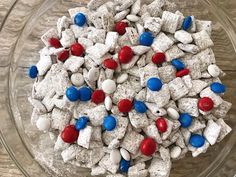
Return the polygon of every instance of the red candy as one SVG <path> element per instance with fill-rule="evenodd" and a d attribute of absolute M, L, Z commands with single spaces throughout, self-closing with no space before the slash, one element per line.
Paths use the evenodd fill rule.
<path fill-rule="evenodd" d="M 101 90 L 95 90 L 92 94 L 91 98 L 92 102 L 94 102 L 96 104 L 102 103 L 104 101 L 105 97 L 105 93 Z"/>
<path fill-rule="evenodd" d="M 125 34 L 126 30 L 125 28 L 128 27 L 128 24 L 124 22 L 117 22 L 114 27 L 114 30 L 120 35 L 121 35 Z"/>
<path fill-rule="evenodd" d="M 132 49 L 130 47 L 126 46 L 125 46 L 121 48 L 118 53 L 118 58 L 120 62 L 121 63 L 125 64 L 130 62 L 134 54 L 133 53 Z"/>
<path fill-rule="evenodd" d="M 161 117 L 159 118 L 155 121 L 155 123 L 157 128 L 160 133 L 162 133 L 166 132 L 167 128 L 167 124 L 165 119 Z"/>
<path fill-rule="evenodd" d="M 165 62 L 165 54 L 160 52 L 155 53 L 152 57 L 152 62 L 155 64 L 163 64 L 161 63 Z"/>
<path fill-rule="evenodd" d="M 74 125 L 67 125 L 63 130 L 61 133 L 61 137 L 64 142 L 69 143 L 70 143 L 70 144 L 74 142 L 78 139 L 79 133 L 75 128 Z"/>
<path fill-rule="evenodd" d="M 118 110 L 123 113 L 129 113 L 127 112 L 131 111 L 132 107 L 132 102 L 128 99 L 123 99 L 119 101 L 118 104 Z"/>
<path fill-rule="evenodd" d="M 75 43 L 73 44 L 72 44 L 70 48 L 71 48 L 71 54 L 75 56 L 81 56 L 82 55 L 84 51 L 84 47 L 79 43 Z"/>
<path fill-rule="evenodd" d="M 208 97 L 202 97 L 204 98 L 200 98 L 198 101 L 198 108 L 203 111 L 206 112 L 211 110 L 212 108 L 213 110 L 214 103 L 212 99 Z"/>
<path fill-rule="evenodd" d="M 58 60 L 61 60 L 59 61 L 63 62 L 67 59 L 69 58 L 69 51 L 68 50 L 64 50 L 59 53 L 58 54 Z"/>
<path fill-rule="evenodd" d="M 183 69 L 177 72 L 176 73 L 176 77 L 182 77 L 189 74 L 189 69 Z"/>
<path fill-rule="evenodd" d="M 115 60 L 111 59 L 105 59 L 103 62 L 104 67 L 108 68 L 109 69 L 115 70 L 118 66 L 117 62 Z"/>
<path fill-rule="evenodd" d="M 142 154 L 147 156 L 151 156 L 154 152 L 155 154 L 156 149 L 156 145 L 157 146 L 155 141 L 151 138 L 145 138 L 145 140 L 144 138 L 140 144 L 140 147 L 139 147 Z"/>
<path fill-rule="evenodd" d="M 59 39 L 55 38 L 50 38 L 48 41 L 48 42 L 52 48 L 53 47 L 56 48 L 60 48 L 61 47 L 61 43 L 60 43 Z"/>

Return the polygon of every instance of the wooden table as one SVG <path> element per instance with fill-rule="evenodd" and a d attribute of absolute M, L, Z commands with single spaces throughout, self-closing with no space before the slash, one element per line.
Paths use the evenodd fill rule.
<path fill-rule="evenodd" d="M 21 173 L 12 161 L 4 148 L 0 142 L 0 177 L 23 177 L 22 173 Z M 218 3 L 221 4 L 221 5 L 224 10 L 228 15 L 228 16 L 232 18 L 235 23 L 236 21 L 236 1 L 234 0 L 225 0 L 228 2 L 226 7 L 225 5 L 224 7 L 224 2 L 223 2 L 219 0 L 214 0 Z M 7 15 L 7 13 L 16 0 L 0 0 L 0 27 L 3 22 L 4 24 L 4 20 Z"/>

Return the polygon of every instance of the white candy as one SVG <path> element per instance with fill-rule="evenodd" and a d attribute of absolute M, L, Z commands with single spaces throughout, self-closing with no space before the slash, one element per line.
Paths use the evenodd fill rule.
<path fill-rule="evenodd" d="M 183 30 L 180 30 L 175 32 L 174 37 L 179 41 L 184 44 L 188 44 L 192 42 L 193 40 L 193 39 L 190 33 L 187 32 Z"/>
<path fill-rule="evenodd" d="M 114 164 L 118 164 L 119 163 L 121 159 L 121 155 L 119 150 L 115 149 L 113 149 L 110 154 L 110 161 Z"/>
<path fill-rule="evenodd" d="M 116 89 L 116 84 L 113 80 L 109 79 L 105 80 L 102 84 L 102 88 L 105 93 L 110 94 L 114 93 Z"/>
<path fill-rule="evenodd" d="M 181 154 L 181 148 L 179 146 L 175 146 L 171 149 L 170 154 L 171 158 L 173 159 L 177 159 Z"/>
<path fill-rule="evenodd" d="M 110 111 L 112 107 L 112 99 L 108 96 L 107 95 L 104 102 L 105 104 L 106 110 Z"/>
<path fill-rule="evenodd" d="M 208 69 L 209 74 L 213 77 L 218 77 L 220 74 L 220 70 L 218 66 L 214 64 L 210 65 L 209 64 L 207 71 Z"/>
<path fill-rule="evenodd" d="M 128 78 L 128 74 L 126 73 L 122 73 L 124 74 L 119 75 L 116 80 L 117 83 L 120 84 L 124 83 Z"/>
<path fill-rule="evenodd" d="M 80 73 L 75 73 L 71 75 L 71 80 L 72 84 L 78 87 L 83 85 L 84 83 L 84 79 L 82 74 Z"/>
<path fill-rule="evenodd" d="M 36 123 L 37 128 L 41 131 L 47 131 L 51 128 L 50 127 L 51 122 L 49 118 L 40 116 Z"/>
<path fill-rule="evenodd" d="M 91 68 L 88 73 L 88 76 L 87 76 L 90 81 L 96 81 L 98 79 L 99 75 L 99 68 L 94 68 L 96 67 L 92 68 Z"/>
<path fill-rule="evenodd" d="M 138 16 L 134 15 L 128 15 L 126 16 L 127 20 L 128 20 L 132 22 L 138 22 L 140 18 Z"/>
<path fill-rule="evenodd" d="M 168 116 L 169 116 L 173 119 L 177 120 L 179 117 L 179 113 L 174 109 L 170 107 L 167 109 L 167 112 Z"/>
<path fill-rule="evenodd" d="M 120 149 L 120 153 L 124 160 L 125 159 L 126 161 L 130 161 L 130 155 L 128 151 L 126 149 L 122 148 Z"/>

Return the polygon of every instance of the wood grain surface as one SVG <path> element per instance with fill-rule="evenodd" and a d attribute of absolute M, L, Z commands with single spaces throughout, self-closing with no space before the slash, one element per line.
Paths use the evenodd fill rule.
<path fill-rule="evenodd" d="M 0 177 L 23 177 L 22 173 L 19 171 L 8 155 L 6 151 L 2 145 L 0 143 Z M 227 15 L 236 23 L 236 0 L 215 0 L 216 3 L 220 5 Z M 4 21 L 7 16 L 9 11 L 15 2 L 17 0 L 0 0 L 0 27 L 4 22 Z M 236 77 L 236 74 L 234 74 L 235 75 Z M 231 167 L 234 168 L 236 167 Z M 24 0 L 26 1 L 28 0 Z"/>

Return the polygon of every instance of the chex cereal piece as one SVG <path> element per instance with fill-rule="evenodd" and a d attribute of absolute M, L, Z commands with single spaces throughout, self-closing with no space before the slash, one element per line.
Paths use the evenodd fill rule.
<path fill-rule="evenodd" d="M 166 61 L 170 61 L 174 59 L 175 58 L 180 58 L 184 56 L 185 54 L 181 49 L 176 46 L 178 45 L 173 45 L 170 49 L 165 52 L 166 60 Z"/>
<path fill-rule="evenodd" d="M 173 100 L 177 100 L 183 97 L 188 94 L 189 90 L 188 89 L 181 78 L 177 77 L 179 78 L 176 78 L 168 83 L 170 93 L 171 97 Z"/>
<path fill-rule="evenodd" d="M 151 63 L 142 68 L 139 68 L 138 72 L 140 77 L 141 86 L 145 86 L 148 79 L 152 77 L 160 78 L 159 77 L 157 66 Z"/>
<path fill-rule="evenodd" d="M 147 177 L 148 173 L 148 171 L 149 170 L 145 169 L 145 164 L 144 162 L 142 163 L 138 163 L 135 165 L 130 167 L 128 171 L 128 176 L 131 177 Z"/>
<path fill-rule="evenodd" d="M 206 49 L 207 48 L 212 47 L 214 45 L 213 42 L 210 37 L 208 33 L 204 30 L 201 31 L 197 33 L 192 34 L 192 36 L 194 40 L 194 41 L 198 47 L 202 50 Z"/>
<path fill-rule="evenodd" d="M 78 40 L 78 42 L 85 48 L 83 49 L 87 49 L 89 47 L 93 46 L 93 41 L 89 39 L 83 37 L 79 37 Z"/>
<path fill-rule="evenodd" d="M 164 6 L 165 2 L 161 0 L 155 0 L 153 1 L 148 5 L 146 10 L 148 11 L 146 12 L 149 12 L 151 16 L 156 17 L 160 16 L 162 12 L 162 9 L 160 9 Z"/>
<path fill-rule="evenodd" d="M 153 44 L 152 45 L 153 50 L 156 52 L 164 52 L 168 50 L 174 43 L 169 37 L 162 32 L 160 32 L 156 37 L 154 40 Z"/>
<path fill-rule="evenodd" d="M 54 151 L 62 151 L 66 149 L 71 145 L 67 143 L 66 143 L 61 139 L 61 135 L 59 134 L 55 143 L 54 147 Z"/>
<path fill-rule="evenodd" d="M 165 161 L 157 158 L 153 158 L 151 162 L 151 164 L 148 170 L 150 174 L 150 177 L 158 177 L 156 176 L 168 177 L 170 173 L 171 167 L 171 161 L 169 160 L 170 161 Z"/>
<path fill-rule="evenodd" d="M 138 92 L 135 96 L 135 98 L 136 100 L 145 101 L 146 97 L 146 89 L 142 89 L 142 90 Z"/>
<path fill-rule="evenodd" d="M 149 30 L 150 31 L 155 35 L 157 35 L 161 30 L 162 24 L 162 20 L 159 18 L 151 17 L 147 17 L 145 20 L 144 24 L 144 28 Z"/>
<path fill-rule="evenodd" d="M 136 55 L 134 56 L 133 56 L 132 60 L 128 63 L 120 65 L 122 66 L 120 67 L 124 70 L 128 70 L 132 68 L 133 68 L 133 67 L 139 59 L 139 57 L 140 56 Z"/>
<path fill-rule="evenodd" d="M 117 115 L 113 117 L 117 118 L 116 119 L 117 123 L 115 129 L 114 129 L 111 131 L 105 131 L 102 136 L 103 138 L 103 142 L 108 145 L 112 142 L 112 140 L 116 138 L 118 139 L 122 139 L 125 135 L 126 130 L 129 122 L 127 117 L 122 117 Z"/>
<path fill-rule="evenodd" d="M 110 47 L 110 51 L 114 51 L 115 48 L 117 44 L 118 38 L 119 36 L 117 32 L 108 32 L 106 36 L 105 42 L 105 46 L 106 45 Z"/>
<path fill-rule="evenodd" d="M 169 102 L 171 94 L 169 88 L 167 84 L 164 84 L 161 89 L 160 91 L 152 91 L 148 89 L 147 88 L 146 101 L 149 102 L 154 102 L 158 108 L 161 108 L 165 106 Z"/>
<path fill-rule="evenodd" d="M 162 160 L 167 161 L 171 160 L 170 159 L 170 153 L 169 148 L 166 148 L 162 146 L 159 148 L 160 156 L 162 159 Z"/>
<path fill-rule="evenodd" d="M 95 10 L 99 7 L 109 1 L 107 0 L 93 0 L 89 1 L 89 3 L 87 5 L 87 7 L 91 10 Z"/>
<path fill-rule="evenodd" d="M 178 100 L 178 107 L 181 112 L 190 114 L 192 116 L 197 117 L 199 116 L 198 105 L 198 99 L 194 98 L 182 98 Z"/>
<path fill-rule="evenodd" d="M 82 146 L 83 147 L 88 149 L 89 148 L 90 140 L 92 135 L 93 129 L 91 126 L 86 126 L 84 129 L 80 130 L 78 139 L 77 140 L 78 145 Z"/>
<path fill-rule="evenodd" d="M 186 75 L 182 77 L 182 79 L 184 83 L 187 87 L 189 90 L 193 87 L 192 80 L 190 75 Z"/>
<path fill-rule="evenodd" d="M 189 131 L 193 133 L 198 131 L 206 127 L 207 126 L 203 123 L 202 123 L 197 119 L 193 119 L 191 125 L 188 127 Z"/>
<path fill-rule="evenodd" d="M 88 34 L 88 39 L 92 40 L 94 43 L 99 43 L 103 44 L 105 43 L 106 31 L 107 30 L 102 29 L 90 28 L 90 30 Z"/>
<path fill-rule="evenodd" d="M 87 110 L 86 111 L 90 121 L 93 126 L 97 126 L 102 125 L 102 121 L 103 119 L 107 114 L 107 113 L 106 109 L 104 105 L 98 105 L 97 107 L 91 108 Z"/>
<path fill-rule="evenodd" d="M 139 36 L 137 30 L 135 28 L 131 27 L 127 27 L 126 30 L 126 32 L 130 41 L 132 45 L 134 45 L 138 44 L 138 40 Z"/>
<path fill-rule="evenodd" d="M 43 104 L 46 108 L 48 112 L 52 111 L 52 109 L 53 109 L 55 105 L 54 100 L 58 98 L 59 96 L 55 94 L 55 91 L 53 90 L 51 90 L 44 98 L 42 101 Z"/>
<path fill-rule="evenodd" d="M 128 80 L 132 89 L 137 93 L 141 90 L 142 90 L 143 87 L 140 85 L 140 78 L 138 77 L 133 76 L 129 76 L 129 79 Z"/>
<path fill-rule="evenodd" d="M 51 114 L 52 121 L 51 126 L 52 128 L 62 130 L 65 126 L 66 125 L 68 124 L 70 120 L 72 115 L 71 114 L 69 111 L 63 111 L 57 108 L 54 108 L 52 111 L 52 116 Z"/>
<path fill-rule="evenodd" d="M 116 10 L 119 11 L 121 11 L 127 9 L 131 6 L 132 6 L 132 5 L 134 1 L 133 0 L 121 1 L 119 0 L 117 1 L 119 6 L 117 6 Z"/>
<path fill-rule="evenodd" d="M 99 167 L 100 166 L 113 174 L 115 174 L 117 171 L 119 167 L 118 164 L 116 164 L 112 163 L 110 159 L 110 155 L 106 154 L 101 160 L 99 163 Z"/>
<path fill-rule="evenodd" d="M 127 10 L 124 10 L 116 14 L 114 17 L 115 22 L 121 21 L 122 20 L 129 14 L 130 10 L 129 9 L 125 9 Z"/>
<path fill-rule="evenodd" d="M 142 128 L 147 126 L 148 125 L 148 121 L 147 117 L 145 113 L 144 114 L 140 113 L 138 113 L 134 110 L 133 110 L 129 112 L 129 119 L 130 121 L 132 126 L 138 129 L 138 128 Z"/>
<path fill-rule="evenodd" d="M 213 92 L 210 88 L 211 87 L 208 87 L 206 88 L 200 92 L 200 96 L 201 98 L 203 97 L 207 97 L 211 98 L 214 103 L 214 107 L 218 107 L 219 105 L 223 103 L 223 99 L 218 95 Z"/>
<path fill-rule="evenodd" d="M 162 133 L 161 138 L 162 136 L 162 140 L 167 140 L 167 139 L 170 135 L 172 131 L 173 127 L 173 122 L 167 119 L 165 119 L 167 124 L 167 128 L 166 132 Z"/>
<path fill-rule="evenodd" d="M 194 54 L 198 53 L 200 51 L 199 47 L 193 44 L 184 44 L 180 43 L 176 45 L 179 46 L 177 47 L 184 51 L 187 52 Z"/>
<path fill-rule="evenodd" d="M 84 58 L 82 57 L 70 56 L 65 62 L 63 65 L 64 68 L 74 73 L 77 72 L 78 72 L 79 68 L 84 64 Z"/>
<path fill-rule="evenodd" d="M 178 25 L 179 22 L 181 17 L 180 16 L 180 15 L 175 14 L 171 12 L 165 11 L 164 11 L 162 15 L 163 24 L 162 29 L 163 31 L 167 32 L 172 33 L 172 34 L 176 32 Z"/>
<path fill-rule="evenodd" d="M 62 17 L 58 19 L 57 24 L 57 30 L 60 37 L 63 30 L 68 28 L 71 22 L 71 20 L 65 16 L 62 16 Z"/>
<path fill-rule="evenodd" d="M 82 27 L 75 25 L 71 25 L 70 28 L 73 32 L 76 39 L 77 38 L 83 38 L 88 36 L 88 31 L 89 33 L 88 28 L 89 27 Z"/>
<path fill-rule="evenodd" d="M 87 53 L 91 56 L 95 63 L 96 62 L 99 66 L 102 62 L 101 56 L 102 58 L 110 49 L 110 47 L 106 45 L 100 43 L 96 43 L 95 45 L 90 47 L 86 49 L 86 53 Z"/>
<path fill-rule="evenodd" d="M 116 139 L 113 139 L 108 146 L 108 149 L 117 149 L 120 145 L 120 140 Z"/>
<path fill-rule="evenodd" d="M 64 150 L 62 151 L 61 155 L 63 159 L 63 160 L 65 163 L 71 160 L 76 158 L 77 150 L 77 146 L 76 145 L 72 145 L 70 146 Z"/>
<path fill-rule="evenodd" d="M 228 102 L 224 100 L 223 101 L 218 107 L 213 109 L 212 112 L 213 115 L 218 118 L 224 118 L 228 112 L 231 108 L 232 107 L 232 103 Z"/>
<path fill-rule="evenodd" d="M 209 35 L 210 36 L 211 36 L 212 30 L 212 21 L 197 20 L 196 21 L 196 28 L 198 32 L 199 30 L 199 32 L 203 30 L 205 30 Z"/>
<path fill-rule="evenodd" d="M 71 29 L 67 29 L 64 31 L 62 31 L 62 36 L 60 40 L 60 42 L 62 45 L 62 46 L 66 48 L 66 47 L 70 47 L 72 44 L 76 42 L 73 31 Z"/>
<path fill-rule="evenodd" d="M 212 49 L 210 48 L 208 48 L 198 53 L 191 58 L 195 59 L 200 60 L 200 70 L 203 71 L 207 70 L 208 66 L 212 64 L 216 63 L 215 56 Z"/>
<path fill-rule="evenodd" d="M 183 61 L 186 66 L 186 68 L 188 68 L 190 72 L 190 75 L 192 79 L 197 79 L 201 78 L 201 61 L 197 60 L 199 59 L 194 58 L 193 59 L 187 60 L 185 60 Z"/>
<path fill-rule="evenodd" d="M 175 38 L 179 41 L 184 44 L 188 44 L 192 42 L 193 40 L 193 39 L 190 33 L 189 33 L 184 30 L 178 30 L 180 31 L 176 31 L 174 35 Z"/>
<path fill-rule="evenodd" d="M 90 149 L 86 149 L 79 146 L 77 147 L 76 162 L 77 166 L 83 167 L 90 168 L 96 164 L 104 157 L 105 153 L 102 147 Z"/>
<path fill-rule="evenodd" d="M 40 59 L 36 65 L 38 70 L 38 75 L 41 76 L 45 75 L 47 71 L 51 68 L 52 62 L 52 60 L 50 56 L 42 55 L 41 53 L 40 58 Z"/>
<path fill-rule="evenodd" d="M 122 99 L 128 99 L 132 100 L 135 95 L 135 91 L 133 90 L 131 85 L 129 81 L 126 82 L 117 86 L 117 88 L 114 94 L 113 93 L 113 97 L 112 99 L 115 104 L 118 103 L 119 100 Z"/>
<path fill-rule="evenodd" d="M 192 156 L 195 157 L 196 157 L 202 153 L 205 153 L 209 147 L 210 145 L 206 140 L 204 144 L 202 147 L 198 148 L 197 148 L 193 151 L 192 152 Z"/>
<path fill-rule="evenodd" d="M 99 166 L 95 166 L 91 168 L 91 176 L 104 175 L 106 172 L 107 171 L 103 168 Z"/>
<path fill-rule="evenodd" d="M 205 82 L 201 80 L 192 80 L 192 88 L 190 90 L 188 95 L 190 96 L 194 96 L 198 94 L 206 87 L 207 87 L 208 84 Z"/>
<path fill-rule="evenodd" d="M 140 68 L 145 66 L 146 64 L 146 55 L 142 55 L 139 59 L 137 63 L 137 66 Z"/>
<path fill-rule="evenodd" d="M 221 130 L 218 138 L 217 141 L 218 142 L 222 141 L 232 130 L 232 128 L 224 122 L 224 120 L 220 118 L 220 120 L 219 118 L 216 122 L 221 128 Z"/>
<path fill-rule="evenodd" d="M 143 130 L 147 136 L 152 137 L 157 143 L 161 144 L 162 142 L 162 140 L 157 128 L 156 125 L 152 124 L 151 125 L 144 127 Z"/>
<path fill-rule="evenodd" d="M 46 46 L 49 46 L 49 42 L 48 42 L 50 38 L 58 38 L 58 36 L 57 31 L 53 28 L 50 29 L 45 33 L 42 35 L 41 39 Z"/>
<path fill-rule="evenodd" d="M 138 150 L 140 143 L 143 139 L 144 138 L 143 135 L 139 134 L 134 131 L 130 131 L 132 132 L 127 132 L 121 144 L 121 147 L 125 149 L 130 152 L 130 153 L 135 154 Z"/>
<path fill-rule="evenodd" d="M 28 100 L 34 108 L 34 110 L 35 108 L 37 112 L 40 113 L 46 113 L 47 112 L 46 108 L 39 100 L 31 98 L 30 96 L 28 99 Z"/>
<path fill-rule="evenodd" d="M 172 65 L 166 65 L 168 66 L 163 66 L 158 68 L 158 72 L 161 80 L 163 83 L 167 83 L 174 79 L 175 77 L 176 70 L 175 69 Z"/>
<path fill-rule="evenodd" d="M 212 120 L 209 120 L 203 134 L 207 141 L 212 145 L 214 145 L 216 142 L 218 137 L 219 137 L 221 129 L 221 126 L 216 123 Z"/>

